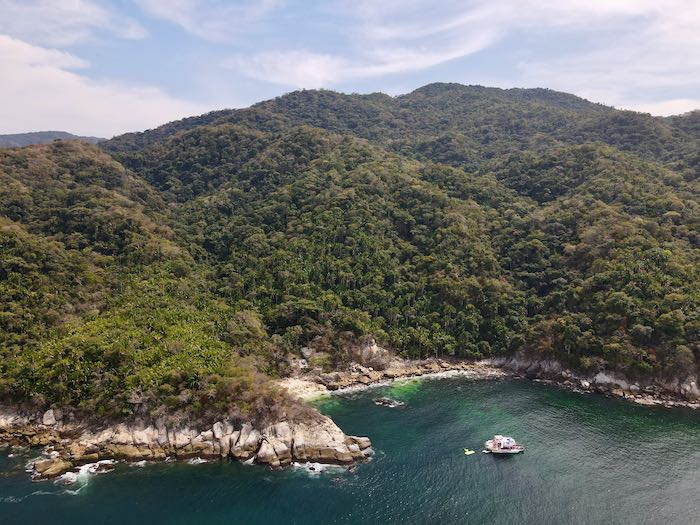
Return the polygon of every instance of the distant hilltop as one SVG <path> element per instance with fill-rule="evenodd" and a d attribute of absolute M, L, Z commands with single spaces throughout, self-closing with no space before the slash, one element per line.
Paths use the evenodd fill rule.
<path fill-rule="evenodd" d="M 25 133 L 0 135 L 0 148 L 20 147 L 37 144 L 45 144 L 57 139 L 68 140 L 80 140 L 95 144 L 107 139 L 96 137 L 79 136 L 63 131 L 41 131 L 37 132 L 31 132 Z"/>

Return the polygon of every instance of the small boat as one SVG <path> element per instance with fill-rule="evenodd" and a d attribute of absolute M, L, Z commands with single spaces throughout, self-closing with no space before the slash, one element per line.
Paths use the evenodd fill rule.
<path fill-rule="evenodd" d="M 524 451 L 524 447 L 518 443 L 511 437 L 499 435 L 495 435 L 493 438 L 485 442 L 485 450 L 493 454 L 516 454 Z"/>
<path fill-rule="evenodd" d="M 473 454 L 476 452 L 473 450 L 469 450 L 471 449 L 464 448 L 464 454 L 468 456 Z"/>

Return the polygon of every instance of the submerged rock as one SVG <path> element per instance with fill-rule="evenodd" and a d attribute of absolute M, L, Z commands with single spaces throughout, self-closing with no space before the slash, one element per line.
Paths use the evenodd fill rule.
<path fill-rule="evenodd" d="M 381 397 L 373 399 L 374 405 L 383 406 L 393 408 L 406 406 L 404 402 L 386 397 Z"/>

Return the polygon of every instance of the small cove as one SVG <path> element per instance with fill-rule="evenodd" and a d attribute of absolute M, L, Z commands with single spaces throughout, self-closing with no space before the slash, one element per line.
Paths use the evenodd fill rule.
<path fill-rule="evenodd" d="M 196 465 L 173 463 L 136 466 L 120 465 L 111 473 L 91 477 L 66 488 L 50 482 L 32 483 L 22 469 L 23 457 L 0 456 L 0 519 L 1 523 L 50 522 L 54 524 L 95 522 L 106 523 L 437 523 L 693 523 L 700 511 L 700 414 L 690 410 L 639 406 L 618 399 L 569 392 L 532 382 L 512 380 L 472 380 L 462 377 L 416 379 L 317 400 L 316 405 L 350 434 L 370 435 L 377 453 L 372 460 L 351 471 L 339 468 L 310 472 L 301 468 L 272 472 L 264 468 L 225 462 Z M 498 432 L 512 435 L 526 446 L 526 453 L 513 458 L 499 458 L 480 453 L 464 457 L 463 447 L 480 451 L 484 440 Z M 377 407 L 371 399 L 383 395 L 406 402 L 403 408 Z"/>

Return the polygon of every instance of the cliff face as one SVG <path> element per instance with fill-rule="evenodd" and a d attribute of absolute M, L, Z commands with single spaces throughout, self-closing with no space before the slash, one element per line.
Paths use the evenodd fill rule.
<path fill-rule="evenodd" d="M 488 364 L 534 379 L 550 380 L 563 385 L 587 391 L 594 391 L 628 398 L 641 404 L 680 405 L 695 407 L 700 404 L 700 380 L 695 372 L 675 377 L 659 377 L 653 376 L 635 379 L 613 371 L 601 371 L 593 373 L 574 372 L 558 361 L 536 359 L 520 353 L 513 356 L 487 360 Z"/>
<path fill-rule="evenodd" d="M 370 440 L 365 437 L 348 436 L 328 417 L 316 414 L 302 420 L 282 421 L 257 430 L 248 422 L 237 428 L 229 420 L 218 421 L 209 428 L 169 427 L 161 421 L 151 423 L 139 422 L 110 426 L 99 429 L 89 429 L 80 424 L 72 422 L 65 423 L 59 410 L 50 410 L 43 414 L 22 415 L 8 411 L 0 413 L 0 442 L 44 446 L 47 458 L 35 461 L 33 476 L 37 479 L 53 477 L 68 471 L 79 465 L 107 459 L 118 459 L 130 461 L 200 458 L 230 458 L 278 467 L 287 465 L 294 461 L 348 464 L 364 459 L 371 453 Z"/>

